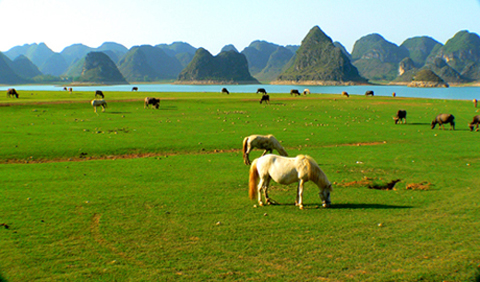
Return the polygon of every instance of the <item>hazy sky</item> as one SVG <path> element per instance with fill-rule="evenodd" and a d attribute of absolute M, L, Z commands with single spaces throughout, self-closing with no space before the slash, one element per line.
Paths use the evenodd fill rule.
<path fill-rule="evenodd" d="M 311 28 L 317 25 L 335 41 L 339 41 L 351 52 L 355 41 L 364 36 L 373 33 L 379 33 L 387 40 L 399 45 L 407 38 L 426 35 L 431 37 L 443 44 L 461 29 L 480 34 L 480 0 L 297 0 L 293 1 L 281 0 L 117 0 L 0 0 L 0 9 L 2 16 L 0 51 L 6 51 L 15 46 L 19 45 L 43 42 L 55 52 L 60 52 L 66 47 L 76 43 L 81 43 L 91 47 L 97 47 L 107 41 L 117 42 L 128 48 L 137 45 L 147 44 L 153 45 L 183 41 L 195 47 L 204 47 L 215 55 L 227 44 L 233 44 L 240 52 L 254 40 L 263 40 L 282 45 L 300 45 L 302 40 Z"/>

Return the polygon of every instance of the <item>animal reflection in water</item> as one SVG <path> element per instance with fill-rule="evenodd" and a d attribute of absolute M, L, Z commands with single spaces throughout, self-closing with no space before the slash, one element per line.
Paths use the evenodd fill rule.
<path fill-rule="evenodd" d="M 325 174 L 312 157 L 305 155 L 299 155 L 295 158 L 291 158 L 269 154 L 254 160 L 251 166 L 249 174 L 249 195 L 252 200 L 257 199 L 260 206 L 264 205 L 262 198 L 262 191 L 265 199 L 265 204 L 270 204 L 274 203 L 268 196 L 268 187 L 271 179 L 280 184 L 288 185 L 298 181 L 298 185 L 295 205 L 303 210 L 303 194 L 304 184 L 309 181 L 313 182 L 319 187 L 320 191 L 319 195 L 322 201 L 322 207 L 328 207 L 331 205 L 330 194 L 332 191 L 332 185 Z"/>
<path fill-rule="evenodd" d="M 272 153 L 274 149 L 278 151 L 280 155 L 285 156 L 289 156 L 285 150 L 277 139 L 272 135 L 251 135 L 244 138 L 243 143 L 243 157 L 245 165 L 250 165 L 251 163 L 249 159 L 249 154 L 254 148 L 263 149 L 265 150 L 262 156 L 266 155 L 268 153 Z"/>

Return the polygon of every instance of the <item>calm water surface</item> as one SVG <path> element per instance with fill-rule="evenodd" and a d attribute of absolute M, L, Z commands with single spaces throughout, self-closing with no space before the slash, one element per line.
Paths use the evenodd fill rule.
<path fill-rule="evenodd" d="M 289 93 L 291 89 L 297 89 L 302 92 L 306 87 L 310 90 L 312 94 L 339 94 L 343 91 L 347 91 L 350 95 L 363 95 L 368 90 L 373 90 L 376 96 L 391 96 L 394 91 L 398 97 L 429 98 L 436 99 L 448 99 L 469 100 L 476 99 L 480 100 L 480 87 L 461 87 L 439 88 L 414 88 L 403 86 L 311 86 L 289 85 L 190 85 L 160 84 L 136 85 L 132 84 L 130 85 L 102 86 L 85 86 L 73 87 L 75 91 L 94 92 L 95 90 L 110 91 L 131 91 L 133 86 L 139 86 L 139 92 L 218 92 L 225 86 L 231 93 L 255 93 L 258 88 L 265 88 L 268 93 Z M 21 91 L 63 91 L 63 87 L 54 85 L 17 85 L 19 86 L 0 87 L 0 91 L 5 91 L 9 88 L 13 87 Z"/>

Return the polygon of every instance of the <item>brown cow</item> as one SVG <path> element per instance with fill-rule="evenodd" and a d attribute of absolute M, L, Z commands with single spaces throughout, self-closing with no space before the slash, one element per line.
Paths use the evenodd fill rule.
<path fill-rule="evenodd" d="M 154 108 L 159 109 L 160 101 L 160 99 L 150 97 L 146 97 L 144 101 L 144 108 L 148 108 L 151 104 Z"/>
<path fill-rule="evenodd" d="M 343 91 L 342 93 L 342 97 L 343 96 L 349 97 L 349 94 L 345 91 Z"/>
<path fill-rule="evenodd" d="M 293 89 L 290 91 L 290 95 L 293 95 L 298 96 L 296 95 L 300 96 L 301 95 L 297 89 Z"/>
<path fill-rule="evenodd" d="M 96 90 L 95 95 L 95 97 L 100 96 L 103 100 L 104 96 L 104 95 L 102 91 L 98 90 Z"/>
<path fill-rule="evenodd" d="M 370 90 L 368 91 L 366 91 L 365 95 L 368 96 L 374 96 L 374 91 Z"/>
<path fill-rule="evenodd" d="M 475 124 L 476 126 L 476 131 L 479 131 L 480 117 L 480 115 L 477 115 L 473 117 L 473 121 L 467 125 L 470 127 L 471 131 L 473 131 Z"/>
<path fill-rule="evenodd" d="M 270 104 L 270 102 L 269 95 L 265 94 L 263 95 L 262 96 L 262 97 L 260 101 L 260 103 L 261 105 L 264 100 L 266 104 Z"/>
<path fill-rule="evenodd" d="M 11 88 L 7 90 L 7 97 L 13 97 L 18 98 L 19 96 L 17 92 L 14 88 Z"/>
<path fill-rule="evenodd" d="M 444 125 L 442 124 L 449 123 L 451 124 L 450 130 L 454 130 L 455 128 L 455 124 L 454 120 L 455 118 L 453 115 L 449 114 L 440 114 L 432 121 L 431 125 L 431 129 L 434 129 L 435 126 L 438 122 L 440 128 L 444 129 Z"/>
<path fill-rule="evenodd" d="M 398 110 L 398 111 L 395 117 L 394 116 L 395 123 L 396 125 L 399 121 L 403 121 L 404 125 L 406 122 L 406 118 L 407 114 L 406 110 Z"/>
<path fill-rule="evenodd" d="M 266 90 L 263 88 L 258 88 L 256 94 L 260 93 L 265 94 L 267 94 Z"/>

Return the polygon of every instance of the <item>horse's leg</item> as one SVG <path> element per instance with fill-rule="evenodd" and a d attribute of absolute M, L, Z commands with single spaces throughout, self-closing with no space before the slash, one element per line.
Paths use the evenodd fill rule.
<path fill-rule="evenodd" d="M 267 205 L 273 204 L 268 195 L 268 187 L 271 179 L 269 176 L 265 181 L 264 193 L 265 201 Z"/>
<path fill-rule="evenodd" d="M 303 209 L 303 195 L 304 181 L 301 179 L 300 178 L 297 190 L 296 203 L 295 201 L 296 206 L 297 206 L 301 209 Z"/>
<path fill-rule="evenodd" d="M 245 164 L 250 165 L 251 163 L 250 159 L 249 158 L 249 153 L 250 153 L 252 149 L 250 143 L 247 144 L 247 149 L 245 153 L 245 158 L 244 160 Z"/>
<path fill-rule="evenodd" d="M 328 208 L 326 207 L 330 207 L 331 203 L 330 196 L 330 191 L 327 189 L 323 189 L 325 190 L 320 191 L 319 195 L 322 201 L 322 206 Z"/>
<path fill-rule="evenodd" d="M 264 184 L 265 186 L 265 178 L 262 176 L 261 175 L 259 183 L 257 187 L 257 199 L 260 206 L 263 206 L 262 197 L 262 192 L 265 191 Z"/>

